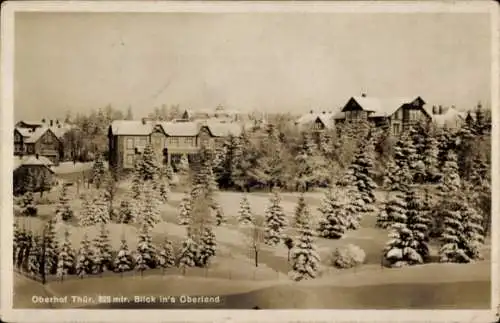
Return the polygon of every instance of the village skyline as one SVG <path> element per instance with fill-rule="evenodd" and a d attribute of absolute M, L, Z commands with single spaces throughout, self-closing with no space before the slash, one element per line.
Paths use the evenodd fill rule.
<path fill-rule="evenodd" d="M 338 111 L 350 97 L 365 93 L 371 97 L 420 96 L 426 100 L 428 109 L 431 105 L 455 106 L 461 111 L 473 109 L 480 100 L 484 107 L 490 107 L 490 39 L 489 16 L 485 14 L 430 13 L 408 14 L 261 14 L 172 14 L 20 13 L 16 18 L 16 64 L 14 103 L 15 119 L 63 118 L 67 111 L 86 113 L 108 105 L 125 111 L 130 106 L 135 117 L 140 118 L 156 107 L 178 105 L 183 109 L 199 110 L 212 109 L 219 105 L 246 113 L 253 111 L 304 113 L 310 111 Z"/>

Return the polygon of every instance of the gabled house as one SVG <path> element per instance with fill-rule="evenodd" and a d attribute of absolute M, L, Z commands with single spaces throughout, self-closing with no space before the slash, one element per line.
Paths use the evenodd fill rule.
<path fill-rule="evenodd" d="M 303 115 L 296 120 L 295 124 L 301 128 L 311 129 L 314 131 L 322 131 L 334 128 L 334 114 L 330 111 L 323 111 L 320 113 L 315 112 L 312 110 L 308 113 Z"/>
<path fill-rule="evenodd" d="M 180 159 L 182 155 L 186 155 L 191 162 L 194 156 L 198 153 L 202 145 L 214 147 L 222 142 L 222 139 L 230 134 L 238 136 L 241 132 L 241 125 L 233 123 L 225 123 L 206 121 L 199 122 L 193 121 L 170 122 L 151 121 L 145 119 L 141 120 L 114 120 L 108 128 L 109 156 L 110 165 L 124 169 L 133 169 L 136 156 L 142 153 L 147 143 L 151 143 L 158 160 L 167 163 L 175 165 Z"/>
<path fill-rule="evenodd" d="M 32 190 L 36 192 L 49 190 L 54 182 L 54 172 L 52 168 L 53 164 L 47 157 L 36 155 L 31 155 L 29 156 L 22 156 L 14 157 L 13 182 L 13 191 L 15 195 L 25 193 L 28 180 Z"/>
<path fill-rule="evenodd" d="M 368 97 L 364 94 L 360 96 L 351 97 L 344 106 L 341 111 L 334 116 L 336 122 L 352 121 L 359 120 L 367 120 L 372 122 L 377 126 L 384 125 L 389 125 L 391 130 L 395 134 L 399 134 L 410 126 L 416 124 L 421 121 L 426 121 L 430 122 L 432 119 L 431 115 L 424 109 L 425 101 L 420 97 L 380 99 L 382 98 Z"/>
<path fill-rule="evenodd" d="M 432 116 L 432 120 L 435 125 L 439 127 L 444 127 L 450 129 L 457 129 L 461 127 L 466 121 L 468 117 L 472 117 L 466 112 L 461 111 L 457 110 L 454 106 L 449 107 L 437 106 L 433 106 L 431 116 Z"/>
<path fill-rule="evenodd" d="M 46 157 L 52 161 L 56 165 L 59 163 L 62 145 L 61 139 L 48 127 L 44 126 L 39 127 L 29 128 L 22 128 L 16 127 L 14 130 L 14 156 L 31 155 L 37 155 Z"/>

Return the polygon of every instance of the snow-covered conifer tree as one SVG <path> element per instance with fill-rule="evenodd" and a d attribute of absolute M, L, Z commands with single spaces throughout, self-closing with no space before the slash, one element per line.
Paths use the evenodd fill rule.
<path fill-rule="evenodd" d="M 179 206 L 178 224 L 183 225 L 188 225 L 190 221 L 191 210 L 192 208 L 191 203 L 191 195 L 189 192 L 185 192 L 185 194 L 180 203 Z"/>
<path fill-rule="evenodd" d="M 127 197 L 120 202 L 120 204 L 118 212 L 118 223 L 122 223 L 126 224 L 134 222 L 135 218 L 133 210 L 133 207 L 130 200 Z"/>
<path fill-rule="evenodd" d="M 56 235 L 56 230 L 55 226 L 56 222 L 52 217 L 47 223 L 44 229 L 43 240 L 43 245 L 45 253 L 44 252 L 45 258 L 45 272 L 48 274 L 55 274 L 57 271 L 57 266 L 59 250 L 59 246 Z"/>
<path fill-rule="evenodd" d="M 293 280 L 297 281 L 316 278 L 318 274 L 320 263 L 320 257 L 313 239 L 313 232 L 308 222 L 306 221 L 299 230 L 300 235 L 297 241 L 295 242 L 291 252 L 292 268 L 291 272 L 289 274 Z"/>
<path fill-rule="evenodd" d="M 239 216 L 238 221 L 239 219 L 239 223 L 244 224 L 248 224 L 252 223 L 253 219 L 253 215 L 250 206 L 248 199 L 246 195 L 243 195 L 240 203 Z"/>
<path fill-rule="evenodd" d="M 133 200 L 136 200 L 140 198 L 144 180 L 143 181 L 142 172 L 142 158 L 135 156 L 134 167 L 134 171 L 132 177 L 132 188 L 131 186 Z"/>
<path fill-rule="evenodd" d="M 60 221 L 68 221 L 72 219 L 73 217 L 73 211 L 70 206 L 69 203 L 69 199 L 67 195 L 67 188 L 63 183 L 59 199 L 59 203 L 57 204 L 56 211 L 56 216 L 59 222 Z"/>
<path fill-rule="evenodd" d="M 163 268 L 163 269 L 168 268 L 175 266 L 175 257 L 172 242 L 166 238 L 165 239 L 159 251 L 158 256 L 158 265 Z"/>
<path fill-rule="evenodd" d="M 82 278 L 86 275 L 93 274 L 95 265 L 94 260 L 94 254 L 87 234 L 85 233 L 82 240 L 81 239 L 81 244 L 80 248 L 78 252 L 76 264 L 76 272 L 79 277 Z"/>
<path fill-rule="evenodd" d="M 204 227 L 202 233 L 198 250 L 197 259 L 197 266 L 204 267 L 208 266 L 210 260 L 216 253 L 216 246 L 215 235 L 213 231 L 210 227 Z"/>
<path fill-rule="evenodd" d="M 91 177 L 92 175 L 92 181 L 96 188 L 99 189 L 104 180 L 106 171 L 102 154 L 98 154 L 93 164 Z"/>
<path fill-rule="evenodd" d="M 128 248 L 128 246 L 126 240 L 122 238 L 121 243 L 121 245 L 116 255 L 115 261 L 114 262 L 115 270 L 119 272 L 123 275 L 123 271 L 124 272 L 132 270 L 133 266 L 133 259 Z"/>
<path fill-rule="evenodd" d="M 179 267 L 183 269 L 184 270 L 184 272 L 187 267 L 193 267 L 196 265 L 196 261 L 198 252 L 198 246 L 192 238 L 188 237 L 183 241 L 179 257 Z"/>
<path fill-rule="evenodd" d="M 101 222 L 100 226 L 100 230 L 99 234 L 94 241 L 94 251 L 95 249 L 94 257 L 95 255 L 94 261 L 98 274 L 109 270 L 113 270 L 112 249 L 109 236 L 109 231 L 107 228 L 105 223 Z"/>
<path fill-rule="evenodd" d="M 338 239 L 342 237 L 347 229 L 348 221 L 348 215 L 344 207 L 340 202 L 338 197 L 339 191 L 331 187 L 326 193 L 319 210 L 322 215 L 319 225 L 318 232 L 321 237 L 332 239 Z"/>
<path fill-rule="evenodd" d="M 106 201 L 105 194 L 103 191 L 99 191 L 94 201 L 94 212 L 95 212 L 93 217 L 95 221 L 93 224 L 104 223 L 109 223 L 110 221 L 109 203 Z"/>
<path fill-rule="evenodd" d="M 461 184 L 458 169 L 456 154 L 451 150 L 446 154 L 446 159 L 442 168 L 442 175 L 441 180 L 438 187 L 441 193 L 444 194 L 451 191 L 455 191 L 459 189 Z"/>
<path fill-rule="evenodd" d="M 79 216 L 79 222 L 80 226 L 91 226 L 95 224 L 96 223 L 96 219 L 95 217 L 97 212 L 96 209 L 95 198 L 92 194 L 88 193 L 83 195 L 82 202 L 82 207 Z"/>
<path fill-rule="evenodd" d="M 23 215 L 28 216 L 35 216 L 37 213 L 37 207 L 34 198 L 33 192 L 32 191 L 28 191 L 22 196 L 21 207 L 21 211 Z"/>
<path fill-rule="evenodd" d="M 152 228 L 161 221 L 160 216 L 159 202 L 158 197 L 156 193 L 153 189 L 151 184 L 147 183 L 144 186 L 143 197 L 141 203 L 140 214 L 140 218 L 138 219 L 140 224 L 145 223 L 150 228 Z"/>
<path fill-rule="evenodd" d="M 141 157 L 142 157 L 141 168 L 141 179 L 147 181 L 151 181 L 155 180 L 159 173 L 159 165 L 152 145 L 149 142 L 145 147 Z"/>
<path fill-rule="evenodd" d="M 70 242 L 69 235 L 70 235 L 68 230 L 66 230 L 64 240 L 59 252 L 58 259 L 57 272 L 57 276 L 63 281 L 64 277 L 73 272 L 75 265 L 75 254 Z"/>
<path fill-rule="evenodd" d="M 44 270 L 44 266 L 42 264 L 42 255 L 44 251 L 42 241 L 40 236 L 33 235 L 31 243 L 31 251 L 28 257 L 28 271 L 31 275 L 36 277 L 38 276 L 42 276 L 42 270 Z"/>
<path fill-rule="evenodd" d="M 284 211 L 280 203 L 281 199 L 279 194 L 276 189 L 271 195 L 270 200 L 270 204 L 266 211 L 265 224 L 265 243 L 272 246 L 276 245 L 280 242 L 283 229 L 284 229 L 287 223 L 285 216 Z"/>
<path fill-rule="evenodd" d="M 305 200 L 304 193 L 301 193 L 298 199 L 298 201 L 295 209 L 294 220 L 294 227 L 297 228 L 301 228 L 304 223 L 310 220 L 310 211 L 308 206 Z"/>
<path fill-rule="evenodd" d="M 439 167 L 439 149 L 438 142 L 434 135 L 430 135 L 426 137 L 424 148 L 424 155 L 423 160 L 425 167 L 426 177 L 427 181 L 435 181 L 440 176 Z"/>
<path fill-rule="evenodd" d="M 141 228 L 137 247 L 136 258 L 136 269 L 140 271 L 142 276 L 144 270 L 151 268 L 155 268 L 157 264 L 157 254 L 156 249 L 152 243 L 152 239 L 151 235 L 150 228 L 145 222 Z"/>

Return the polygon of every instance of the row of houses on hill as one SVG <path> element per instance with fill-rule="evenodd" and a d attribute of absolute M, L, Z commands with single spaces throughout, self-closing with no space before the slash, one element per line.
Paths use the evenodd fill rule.
<path fill-rule="evenodd" d="M 58 120 L 47 120 L 43 119 L 40 121 L 29 121 L 23 120 L 16 123 L 14 130 L 14 156 L 34 156 L 36 155 L 48 158 L 53 164 L 57 165 L 59 162 L 63 153 L 63 137 L 66 132 L 70 130 L 74 126 L 63 123 Z"/>
<path fill-rule="evenodd" d="M 157 159 L 166 162 L 175 166 L 184 154 L 190 162 L 202 146 L 215 147 L 223 143 L 224 139 L 229 135 L 240 136 L 242 129 L 241 124 L 233 122 L 222 122 L 214 120 L 198 120 L 194 121 L 184 120 L 179 120 L 171 122 L 153 121 L 144 119 L 140 120 L 114 120 L 108 128 L 109 152 L 109 159 L 110 165 L 124 169 L 134 168 L 135 160 L 149 142 L 156 154 Z"/>
<path fill-rule="evenodd" d="M 389 125 L 393 134 L 397 135 L 409 127 L 423 120 L 433 122 L 439 126 L 444 126 L 452 128 L 459 127 L 471 115 L 464 112 L 460 112 L 454 107 L 433 107 L 429 109 L 425 106 L 426 102 L 420 97 L 392 98 L 384 99 L 367 96 L 363 94 L 360 96 L 351 97 L 341 109 L 337 112 L 327 111 L 323 111 L 319 113 L 312 111 L 300 117 L 296 122 L 297 125 L 312 128 L 319 131 L 327 129 L 333 129 L 336 124 L 351 120 L 368 120 L 372 122 L 376 125 Z"/>

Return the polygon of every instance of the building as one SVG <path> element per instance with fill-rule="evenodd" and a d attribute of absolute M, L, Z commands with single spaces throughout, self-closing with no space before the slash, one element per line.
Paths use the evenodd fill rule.
<path fill-rule="evenodd" d="M 14 131 L 14 155 L 17 156 L 38 154 L 40 156 L 44 156 L 50 159 L 54 164 L 58 164 L 62 155 L 63 149 L 63 138 L 65 134 L 74 127 L 73 125 L 65 124 L 56 120 L 47 120 L 43 119 L 40 121 L 29 121 L 23 120 L 16 123 Z"/>
<path fill-rule="evenodd" d="M 367 97 L 364 93 L 363 95 L 350 98 L 339 113 L 334 116 L 335 122 L 343 122 L 347 120 L 368 120 L 372 122 L 377 126 L 384 125 L 390 126 L 392 133 L 397 135 L 409 127 L 421 121 L 431 121 L 432 117 L 424 108 L 425 102 L 421 97 L 401 98 L 394 98 L 384 99 Z"/>
<path fill-rule="evenodd" d="M 31 187 L 35 192 L 47 190 L 54 184 L 54 172 L 52 168 L 53 164 L 48 158 L 37 155 L 31 155 L 29 156 L 20 156 L 14 157 L 13 182 L 13 192 L 15 195 L 24 193 L 26 189 L 27 178 L 29 177 Z"/>
<path fill-rule="evenodd" d="M 20 128 L 16 127 L 14 130 L 14 156 L 32 155 L 30 156 L 37 155 L 45 157 L 51 160 L 51 162 L 57 165 L 60 159 L 62 146 L 62 141 L 49 127 L 43 126 L 42 127 L 30 128 Z"/>
<path fill-rule="evenodd" d="M 465 123 L 467 118 L 471 118 L 470 113 L 465 112 L 457 110 L 454 106 L 449 107 L 437 106 L 433 106 L 431 114 L 433 123 L 437 126 L 446 128 L 451 129 L 457 129 L 461 127 Z"/>
<path fill-rule="evenodd" d="M 231 110 L 227 109 L 220 105 L 214 109 L 210 109 L 192 110 L 188 109 L 183 112 L 181 119 L 186 120 L 192 121 L 203 120 L 215 120 L 219 122 L 237 122 L 241 121 L 243 116 L 239 111 L 235 110 Z"/>
<path fill-rule="evenodd" d="M 193 160 L 193 156 L 197 154 L 202 146 L 215 147 L 223 142 L 224 138 L 230 135 L 239 136 L 242 130 L 240 125 L 236 123 L 224 123 L 212 121 L 188 121 L 184 120 L 172 122 L 150 121 L 144 119 L 139 121 L 135 120 L 117 120 L 112 122 L 108 129 L 109 151 L 109 159 L 110 165 L 124 169 L 130 169 L 134 167 L 135 159 L 137 155 L 141 154 L 148 143 L 152 143 L 151 144 L 158 160 L 175 165 L 180 159 L 182 155 L 186 155 L 191 162 Z"/>
<path fill-rule="evenodd" d="M 315 131 L 322 131 L 334 128 L 335 123 L 334 122 L 334 114 L 330 111 L 323 111 L 319 113 L 315 112 L 312 110 L 308 113 L 303 115 L 298 119 L 296 120 L 295 124 L 301 128 L 313 129 Z"/>

